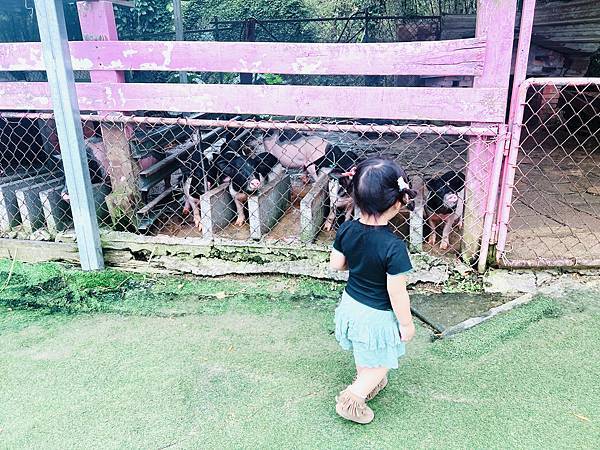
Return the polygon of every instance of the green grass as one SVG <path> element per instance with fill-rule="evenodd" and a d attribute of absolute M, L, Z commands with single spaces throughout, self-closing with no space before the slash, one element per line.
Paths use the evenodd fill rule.
<path fill-rule="evenodd" d="M 600 304 L 598 292 L 573 292 L 560 299 L 538 298 L 529 304 L 446 341 L 430 342 L 429 332 L 421 327 L 399 370 L 393 373 L 389 387 L 371 403 L 377 418 L 365 427 L 344 422 L 335 415 L 332 397 L 352 379 L 352 358 L 338 348 L 332 335 L 332 315 L 341 285 L 286 278 L 260 278 L 212 280 L 150 278 L 109 271 L 91 276 L 54 265 L 35 266 L 0 264 L 0 448 L 153 448 L 541 448 L 597 448 L 600 442 Z"/>

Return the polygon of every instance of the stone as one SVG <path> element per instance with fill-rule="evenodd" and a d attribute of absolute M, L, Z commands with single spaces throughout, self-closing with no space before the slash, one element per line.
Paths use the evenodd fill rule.
<path fill-rule="evenodd" d="M 551 282 L 560 275 L 555 271 L 542 271 L 536 273 L 536 283 L 538 287 L 545 285 Z"/>
<path fill-rule="evenodd" d="M 514 272 L 503 270 L 494 270 L 487 273 L 484 277 L 484 291 L 490 293 L 502 293 L 506 294 L 513 293 L 531 293 L 537 291 L 536 275 L 533 271 L 526 271 Z"/>

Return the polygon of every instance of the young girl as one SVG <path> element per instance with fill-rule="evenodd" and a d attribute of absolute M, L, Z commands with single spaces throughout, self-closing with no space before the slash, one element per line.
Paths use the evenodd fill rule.
<path fill-rule="evenodd" d="M 349 278 L 340 303 L 335 312 L 336 338 L 343 349 L 353 351 L 357 374 L 354 381 L 336 397 L 336 412 L 346 419 L 363 424 L 371 422 L 375 415 L 366 403 L 378 394 L 387 384 L 387 370 L 398 368 L 398 358 L 405 353 L 405 343 L 411 340 L 415 333 L 406 286 L 406 275 L 412 268 L 405 243 L 388 229 L 388 221 L 416 196 L 416 192 L 410 189 L 406 173 L 393 161 L 380 158 L 370 158 L 359 164 L 353 179 L 353 197 L 361 213 L 360 220 L 346 221 L 339 229 L 333 245 L 330 263 L 331 270 L 349 270 Z"/>

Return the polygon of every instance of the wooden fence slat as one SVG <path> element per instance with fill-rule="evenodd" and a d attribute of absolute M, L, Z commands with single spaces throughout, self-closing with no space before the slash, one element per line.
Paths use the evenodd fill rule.
<path fill-rule="evenodd" d="M 131 83 L 79 83 L 77 89 L 80 110 L 90 111 L 134 111 L 143 110 L 218 113 L 347 118 L 496 122 L 503 122 L 506 98 L 506 89 L 493 87 L 471 88 L 370 87 L 308 86 L 213 85 Z M 48 85 L 44 83 L 0 82 L 0 110 L 50 110 L 52 106 Z"/>
<path fill-rule="evenodd" d="M 459 39 L 461 40 L 354 44 L 314 43 L 226 42 L 98 41 L 70 42 L 74 70 L 111 71 L 135 70 L 146 71 L 180 71 L 266 73 L 307 75 L 389 75 L 476 76 L 482 73 L 483 69 L 486 42 L 485 38 Z M 0 71 L 18 71 L 45 70 L 39 43 L 11 43 L 0 45 Z"/>

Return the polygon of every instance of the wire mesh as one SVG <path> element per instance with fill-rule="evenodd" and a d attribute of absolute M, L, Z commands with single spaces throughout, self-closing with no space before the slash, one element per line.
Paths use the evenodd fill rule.
<path fill-rule="evenodd" d="M 101 228 L 124 230 L 151 236 L 166 235 L 182 238 L 195 237 L 217 242 L 257 243 L 266 247 L 277 244 L 328 248 L 341 222 L 361 217 L 352 199 L 352 168 L 364 158 L 381 156 L 395 160 L 407 170 L 418 197 L 390 223 L 393 230 L 411 243 L 414 249 L 423 249 L 437 255 L 453 255 L 459 253 L 469 215 L 486 207 L 486 194 L 467 196 L 465 192 L 465 178 L 471 164 L 479 169 L 471 176 L 483 185 L 487 179 L 480 169 L 491 164 L 494 151 L 474 152 L 468 151 L 483 142 L 493 146 L 497 138 L 495 128 L 421 125 L 378 125 L 323 119 L 302 120 L 196 115 L 173 117 L 148 113 L 144 116 L 111 116 L 83 115 L 83 126 L 91 179 Z M 0 137 L 3 148 L 1 192 L 17 191 L 12 200 L 0 204 L 0 215 L 12 216 L 3 230 L 4 236 L 50 240 L 73 226 L 69 194 L 65 186 L 60 162 L 60 152 L 52 114 L 18 114 L 2 113 Z"/>
<path fill-rule="evenodd" d="M 515 124 L 520 130 L 520 141 L 512 143 L 518 153 L 507 240 L 505 251 L 501 256 L 503 264 L 531 266 L 537 265 L 554 266 L 599 264 L 600 257 L 600 82 L 589 79 L 582 82 L 572 79 L 561 79 L 539 80 L 529 83 L 524 108 L 522 124 Z"/>

